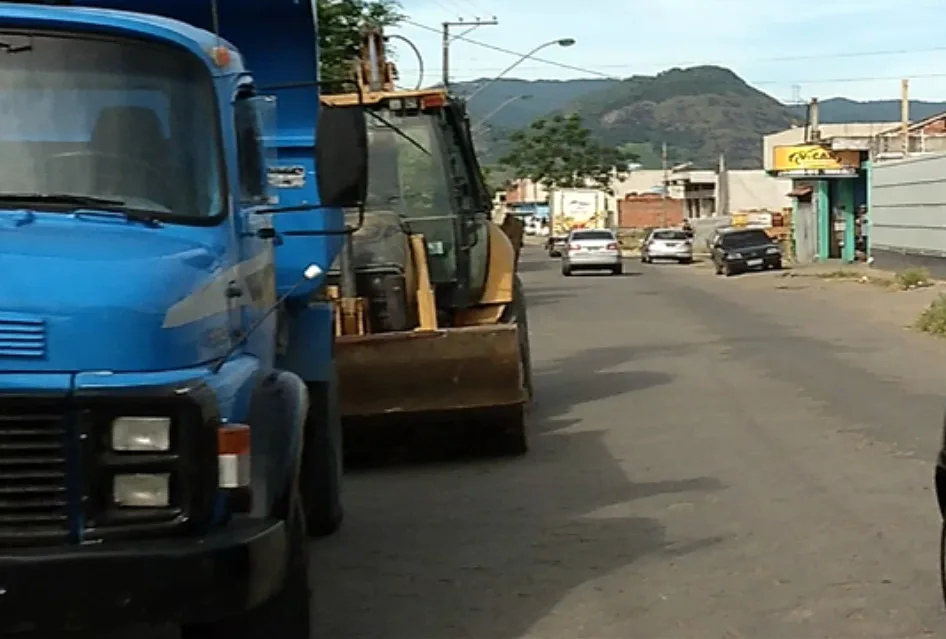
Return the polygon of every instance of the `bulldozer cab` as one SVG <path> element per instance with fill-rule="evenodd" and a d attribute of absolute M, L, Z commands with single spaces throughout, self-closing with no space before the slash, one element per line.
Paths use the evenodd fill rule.
<path fill-rule="evenodd" d="M 439 91 L 426 96 L 392 97 L 376 106 L 367 114 L 368 126 L 369 185 L 366 206 L 366 215 L 396 213 L 407 233 L 422 235 L 425 239 L 430 280 L 447 306 L 462 307 L 468 305 L 472 280 L 470 252 L 477 244 L 478 221 L 484 205 L 477 167 L 471 166 L 461 137 L 465 126 L 462 111 Z"/>

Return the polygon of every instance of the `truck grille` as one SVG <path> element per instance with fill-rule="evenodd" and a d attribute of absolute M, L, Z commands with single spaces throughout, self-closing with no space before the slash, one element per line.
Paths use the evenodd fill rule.
<path fill-rule="evenodd" d="M 68 541 L 68 500 L 66 478 L 66 430 L 62 415 L 32 414 L 18 415 L 0 414 L 0 545 L 30 545 Z"/>

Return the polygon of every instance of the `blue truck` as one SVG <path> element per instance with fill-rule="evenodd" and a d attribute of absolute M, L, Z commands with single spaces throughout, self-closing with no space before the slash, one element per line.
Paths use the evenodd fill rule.
<path fill-rule="evenodd" d="M 0 3 L 0 363 L 0 634 L 156 622 L 181 624 L 184 636 L 310 636 L 307 537 L 332 533 L 341 523 L 341 438 L 333 360 L 333 310 L 324 293 L 324 278 L 346 234 L 344 211 L 365 199 L 366 135 L 363 114 L 320 107 L 315 2 L 284 0 L 50 0 Z"/>

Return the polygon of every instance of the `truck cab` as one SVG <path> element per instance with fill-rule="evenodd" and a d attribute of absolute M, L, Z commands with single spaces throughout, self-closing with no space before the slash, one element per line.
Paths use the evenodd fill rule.
<path fill-rule="evenodd" d="M 280 634 L 291 639 L 309 637 L 307 535 L 334 531 L 340 521 L 340 449 L 334 403 L 331 307 L 317 296 L 345 231 L 341 207 L 357 205 L 364 191 L 364 126 L 356 116 L 319 109 L 313 4 L 273 0 L 261 11 L 257 3 L 235 0 L 204 3 L 91 0 L 72 3 L 0 3 L 0 263 L 8 275 L 0 289 L 0 632 L 77 629 L 142 622 L 178 622 L 187 636 Z M 283 27 L 285 51 L 269 58 L 256 30 Z M 287 192 L 274 188 L 275 176 L 302 170 L 302 181 Z M 259 80 L 295 82 L 296 93 L 266 91 Z M 319 159 L 326 155 L 342 160 L 315 175 Z M 277 55 L 293 56 L 293 65 L 281 65 Z M 317 126 L 325 130 L 316 149 Z"/>

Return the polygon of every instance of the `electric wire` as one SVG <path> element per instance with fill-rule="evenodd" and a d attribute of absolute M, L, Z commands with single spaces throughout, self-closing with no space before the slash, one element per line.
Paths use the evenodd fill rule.
<path fill-rule="evenodd" d="M 839 58 L 852 58 L 946 52 L 945 46 L 911 49 L 884 49 L 849 52 L 838 52 L 819 55 L 783 56 L 752 59 L 753 63 L 816 60 Z M 752 85 L 858 83 L 905 79 L 946 78 L 946 71 L 933 73 L 907 74 L 885 77 L 871 76 L 840 78 L 817 78 L 798 80 L 747 80 Z M 603 79 L 622 80 L 623 77 L 598 70 L 560 62 L 516 51 L 464 36 L 456 36 L 456 39 L 469 44 L 498 52 L 521 57 L 550 66 L 578 72 Z M 405 18 L 404 24 L 435 33 L 440 33 L 440 29 Z M 686 66 L 679 62 L 672 64 L 648 61 L 648 66 Z M 632 65 L 595 65 L 601 68 L 631 68 Z M 457 72 L 473 70 L 461 67 L 454 67 Z M 489 71 L 499 71 L 497 67 Z M 530 67 L 519 67 L 523 69 Z"/>

